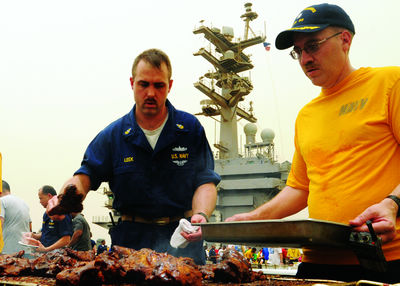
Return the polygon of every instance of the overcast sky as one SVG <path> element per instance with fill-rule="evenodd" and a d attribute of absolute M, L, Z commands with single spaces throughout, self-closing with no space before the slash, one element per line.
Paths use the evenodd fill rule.
<path fill-rule="evenodd" d="M 58 190 L 80 165 L 86 147 L 96 134 L 108 124 L 128 112 L 133 107 L 133 98 L 129 80 L 133 58 L 147 48 L 161 48 L 171 57 L 174 83 L 169 98 L 177 108 L 196 114 L 200 109 L 199 101 L 207 98 L 192 86 L 197 79 L 211 69 L 211 65 L 201 57 L 192 56 L 200 48 L 208 45 L 201 35 L 194 35 L 193 31 L 201 19 L 213 27 L 232 26 L 236 37 L 243 37 L 244 25 L 240 17 L 244 12 L 244 1 L 239 0 L 167 1 L 160 0 L 136 1 L 102 1 L 13 0 L 0 2 L 0 135 L 0 151 L 3 156 L 3 178 L 11 184 L 12 193 L 24 199 L 30 207 L 34 231 L 40 228 L 43 209 L 38 200 L 37 191 L 42 185 L 49 184 Z M 294 121 L 300 108 L 319 93 L 319 88 L 314 87 L 304 75 L 296 62 L 288 56 L 289 50 L 279 51 L 273 45 L 268 53 L 261 44 L 245 49 L 245 53 L 250 55 L 255 67 L 250 74 L 254 87 L 253 92 L 246 97 L 245 104 L 252 100 L 259 132 L 264 128 L 272 128 L 275 132 L 276 155 L 279 162 L 290 160 L 293 154 Z M 354 22 L 356 33 L 350 54 L 353 67 L 400 65 L 398 30 L 398 15 L 400 4 L 398 0 L 345 0 L 329 2 L 338 4 L 346 10 Z M 290 27 L 295 18 L 304 7 L 322 2 L 299 0 L 286 0 L 278 1 L 254 0 L 253 9 L 260 16 L 250 25 L 255 33 L 263 33 L 266 26 L 267 41 L 273 44 L 278 33 Z M 106 198 L 98 192 L 91 192 L 84 204 L 84 214 L 90 223 L 94 215 L 108 216 L 108 210 L 103 207 Z M 211 145 L 217 140 L 214 121 L 209 118 L 200 117 Z M 106 231 L 97 226 L 90 224 L 95 238 L 103 237 L 110 241 Z M 240 121 L 239 127 L 241 135 L 245 122 Z"/>

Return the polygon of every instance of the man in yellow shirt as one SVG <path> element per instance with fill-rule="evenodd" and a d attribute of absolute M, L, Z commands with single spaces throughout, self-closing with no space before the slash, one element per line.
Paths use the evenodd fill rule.
<path fill-rule="evenodd" d="M 400 282 L 400 222 L 399 218 L 400 188 L 400 67 L 372 68 L 353 68 L 350 63 L 349 52 L 355 31 L 354 25 L 345 11 L 337 5 L 321 4 L 305 8 L 296 18 L 291 28 L 282 32 L 277 36 L 275 45 L 279 49 L 293 48 L 290 54 L 299 64 L 305 74 L 313 84 L 322 88 L 320 95 L 307 104 L 298 114 L 295 127 L 295 152 L 286 187 L 273 199 L 251 212 L 235 215 L 226 221 L 270 219 L 276 219 L 288 216 L 297 212 L 308 206 L 310 218 L 343 223 L 352 225 L 356 231 L 369 231 L 365 221 L 370 220 L 375 231 L 382 240 L 384 255 L 389 264 L 385 273 L 366 271 L 360 265 L 354 253 L 348 249 L 314 248 L 304 249 L 302 262 L 298 267 L 297 278 L 318 278 L 351 281 L 365 279 L 393 283 Z"/>
<path fill-rule="evenodd" d="M 245 251 L 244 256 L 249 262 L 253 262 L 254 259 L 254 255 L 256 251 L 256 248 L 250 248 L 250 247 Z"/>
<path fill-rule="evenodd" d="M 300 257 L 301 257 L 301 253 L 300 249 L 296 248 L 289 248 L 287 252 L 287 257 L 289 261 L 289 264 L 293 264 L 293 262 L 298 262 Z"/>

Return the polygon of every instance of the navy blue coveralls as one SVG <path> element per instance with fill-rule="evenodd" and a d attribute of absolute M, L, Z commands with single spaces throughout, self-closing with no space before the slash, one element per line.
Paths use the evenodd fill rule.
<path fill-rule="evenodd" d="M 41 237 L 40 242 L 46 247 L 52 245 L 64 236 L 72 236 L 73 232 L 72 223 L 72 219 L 70 215 L 66 215 L 64 219 L 60 221 L 54 221 L 48 216 L 46 211 L 43 216 L 43 219 L 41 233 Z"/>
<path fill-rule="evenodd" d="M 99 133 L 89 145 L 85 153 L 81 168 L 74 174 L 85 174 L 90 177 L 92 190 L 96 190 L 102 182 L 108 182 L 114 195 L 113 208 L 123 214 L 149 218 L 153 218 L 183 216 L 184 212 L 192 209 L 192 200 L 195 190 L 201 185 L 212 182 L 216 185 L 221 181 L 219 175 L 214 172 L 214 162 L 212 153 L 205 135 L 204 129 L 195 116 L 175 109 L 167 99 L 166 105 L 168 109 L 168 119 L 153 150 L 143 132 L 136 122 L 134 114 L 136 106 L 126 115 L 112 123 Z M 159 252 L 167 252 L 176 256 L 193 257 L 198 264 L 205 264 L 205 257 L 202 242 L 190 243 L 185 249 L 175 249 L 169 246 L 169 241 L 175 229 L 178 225 L 178 221 L 163 226 L 151 224 L 124 221 L 115 226 L 110 232 L 113 245 L 119 245 L 135 249 L 150 248 Z"/>

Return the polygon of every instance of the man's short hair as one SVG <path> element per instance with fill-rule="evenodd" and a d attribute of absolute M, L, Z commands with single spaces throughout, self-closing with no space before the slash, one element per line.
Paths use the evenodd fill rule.
<path fill-rule="evenodd" d="M 142 59 L 154 67 L 158 68 L 159 70 L 161 67 L 162 63 L 165 63 L 168 71 L 168 78 L 170 81 L 172 74 L 172 69 L 169 57 L 162 51 L 158 49 L 149 49 L 144 51 L 139 55 L 138 55 L 134 61 L 132 68 L 132 78 L 134 79 L 136 75 L 136 72 L 137 66 Z"/>
<path fill-rule="evenodd" d="M 56 190 L 51 186 L 47 185 L 44 185 L 41 189 L 43 194 L 51 194 L 52 196 L 56 196 L 57 194 Z"/>
<path fill-rule="evenodd" d="M 2 190 L 3 192 L 6 191 L 10 192 L 10 187 L 8 183 L 6 181 L 2 180 Z"/>

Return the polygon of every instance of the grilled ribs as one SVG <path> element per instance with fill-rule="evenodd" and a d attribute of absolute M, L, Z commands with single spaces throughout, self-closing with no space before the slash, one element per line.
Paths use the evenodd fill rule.
<path fill-rule="evenodd" d="M 114 246 L 112 252 L 105 252 L 95 257 L 92 251 L 76 251 L 69 249 L 59 249 L 41 255 L 35 259 L 28 259 L 22 258 L 23 252 L 12 255 L 0 255 L 0 276 L 21 276 L 26 275 L 50 277 L 56 277 L 56 284 L 69 286 L 80 285 L 122 284 L 127 283 L 138 285 L 202 285 L 202 280 L 217 283 L 245 283 L 263 279 L 260 275 L 255 275 L 251 270 L 251 266 L 243 256 L 234 250 L 229 250 L 224 252 L 223 260 L 218 264 L 199 266 L 190 258 L 175 257 L 166 253 L 159 253 L 149 249 L 136 250 L 118 246 Z"/>
<path fill-rule="evenodd" d="M 94 261 L 89 262 L 78 262 L 73 268 L 69 268 L 64 270 L 60 272 L 56 275 L 56 284 L 65 286 L 86 285 L 101 285 L 104 283 L 104 279 L 102 277 L 100 272 L 96 269 Z"/>
<path fill-rule="evenodd" d="M 159 253 L 149 249 L 142 249 L 138 251 L 121 247 L 114 247 L 114 255 L 121 257 L 120 262 L 126 274 L 125 281 L 128 283 L 143 283 L 151 285 L 201 285 L 201 273 L 192 259 L 188 258 L 178 258 L 166 253 Z"/>
<path fill-rule="evenodd" d="M 80 251 L 74 250 L 70 248 L 66 248 L 65 250 L 70 257 L 74 258 L 79 261 L 92 261 L 95 259 L 95 255 L 94 251 Z"/>
<path fill-rule="evenodd" d="M 231 282 L 235 283 L 250 282 L 252 281 L 251 270 L 251 266 L 245 257 L 235 250 L 229 249 L 224 252 L 221 262 L 216 264 L 200 266 L 199 268 L 203 275 L 203 279 L 210 280 L 217 283 L 227 283 Z"/>
<path fill-rule="evenodd" d="M 9 276 L 14 276 L 29 275 L 31 272 L 31 265 L 29 261 L 29 259 L 24 258 L 20 258 L 7 255 L 1 255 L 0 264 L 0 272 L 2 275 Z"/>

